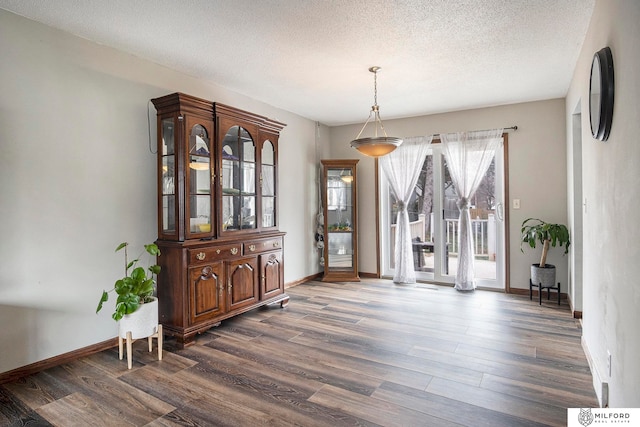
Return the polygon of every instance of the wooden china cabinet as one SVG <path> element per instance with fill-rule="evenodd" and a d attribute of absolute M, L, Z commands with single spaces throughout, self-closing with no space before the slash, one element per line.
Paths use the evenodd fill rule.
<path fill-rule="evenodd" d="M 285 125 L 274 120 L 224 105 L 180 93 L 175 93 L 151 100 L 157 111 L 158 143 L 158 245 L 162 253 L 158 260 L 161 270 L 158 279 L 159 315 L 165 334 L 175 336 L 180 347 L 193 343 L 195 335 L 219 324 L 222 320 L 266 304 L 279 303 L 284 307 L 290 299 L 284 292 L 283 233 L 278 230 L 277 213 L 277 161 L 279 133 Z"/>
<path fill-rule="evenodd" d="M 358 270 L 357 227 L 357 186 L 356 167 L 359 160 L 321 160 L 323 167 L 323 188 L 322 192 L 323 202 L 324 228 L 324 270 L 323 281 L 360 281 Z"/>

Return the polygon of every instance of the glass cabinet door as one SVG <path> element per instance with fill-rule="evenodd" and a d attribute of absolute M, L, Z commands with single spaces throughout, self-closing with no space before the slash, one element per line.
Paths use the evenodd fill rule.
<path fill-rule="evenodd" d="M 222 141 L 221 156 L 221 176 L 222 200 L 221 219 L 223 232 L 229 231 L 253 229 L 257 229 L 256 214 L 256 146 L 251 134 L 242 126 L 235 125 L 228 128 Z"/>
<path fill-rule="evenodd" d="M 159 191 L 161 194 L 159 202 L 160 206 L 159 223 L 159 236 L 173 236 L 177 234 L 176 225 L 177 210 L 175 185 L 176 181 L 176 174 L 175 131 L 176 127 L 174 117 L 161 119 L 160 131 L 161 133 L 159 140 L 160 156 L 160 162 L 159 166 L 161 170 L 160 175 Z"/>
<path fill-rule="evenodd" d="M 356 186 L 356 161 L 340 160 L 323 160 L 324 168 L 324 189 L 325 245 L 324 252 L 325 274 L 324 280 L 351 281 L 359 280 L 357 267 Z"/>
<path fill-rule="evenodd" d="M 276 178 L 275 149 L 274 144 L 269 140 L 265 140 L 263 144 L 261 152 L 261 178 L 260 176 L 261 190 L 262 228 L 276 227 L 276 185 Z"/>
<path fill-rule="evenodd" d="M 187 151 L 188 155 L 187 179 L 187 208 L 188 216 L 187 233 L 188 237 L 204 237 L 212 233 L 212 158 L 211 131 L 207 129 L 207 125 L 199 123 L 194 119 L 187 118 Z"/>

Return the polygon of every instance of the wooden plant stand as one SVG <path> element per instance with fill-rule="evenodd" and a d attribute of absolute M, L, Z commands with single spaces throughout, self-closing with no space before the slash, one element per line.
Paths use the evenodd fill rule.
<path fill-rule="evenodd" d="M 147 337 L 148 341 L 149 352 L 153 351 L 152 350 L 152 339 L 155 338 L 157 339 L 158 351 L 158 360 L 162 361 L 162 349 L 163 341 L 162 324 L 157 325 L 156 333 Z M 133 339 L 130 331 L 126 333 L 126 346 L 128 369 L 132 369 L 132 345 L 135 340 Z M 119 351 L 119 359 L 122 360 L 123 358 L 123 347 L 124 339 L 120 336 L 118 337 Z"/>

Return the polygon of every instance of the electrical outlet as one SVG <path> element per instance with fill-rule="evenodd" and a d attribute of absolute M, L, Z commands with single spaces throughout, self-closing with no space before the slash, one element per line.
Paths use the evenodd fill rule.
<path fill-rule="evenodd" d="M 609 378 L 611 377 L 612 373 L 612 365 L 611 367 L 612 362 L 612 358 L 611 354 L 609 350 L 607 350 L 607 374 Z"/>
<path fill-rule="evenodd" d="M 513 209 L 520 209 L 520 199 L 513 199 Z"/>

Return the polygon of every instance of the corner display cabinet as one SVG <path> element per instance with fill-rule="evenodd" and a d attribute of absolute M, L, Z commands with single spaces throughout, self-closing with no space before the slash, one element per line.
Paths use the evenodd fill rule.
<path fill-rule="evenodd" d="M 152 100 L 157 111 L 158 141 L 158 245 L 162 253 L 158 260 L 161 270 L 158 281 L 159 316 L 165 334 L 176 337 L 179 348 L 193 343 L 196 334 L 218 325 L 222 320 L 266 304 L 280 303 L 283 308 L 290 299 L 284 292 L 283 247 L 284 233 L 277 229 L 277 161 L 279 132 L 286 125 L 261 116 L 180 93 L 175 93 Z"/>
<path fill-rule="evenodd" d="M 323 281 L 361 281 L 358 274 L 357 233 L 357 191 L 356 166 L 359 160 L 321 160 L 323 167 L 323 204 L 324 226 L 324 272 Z"/>

